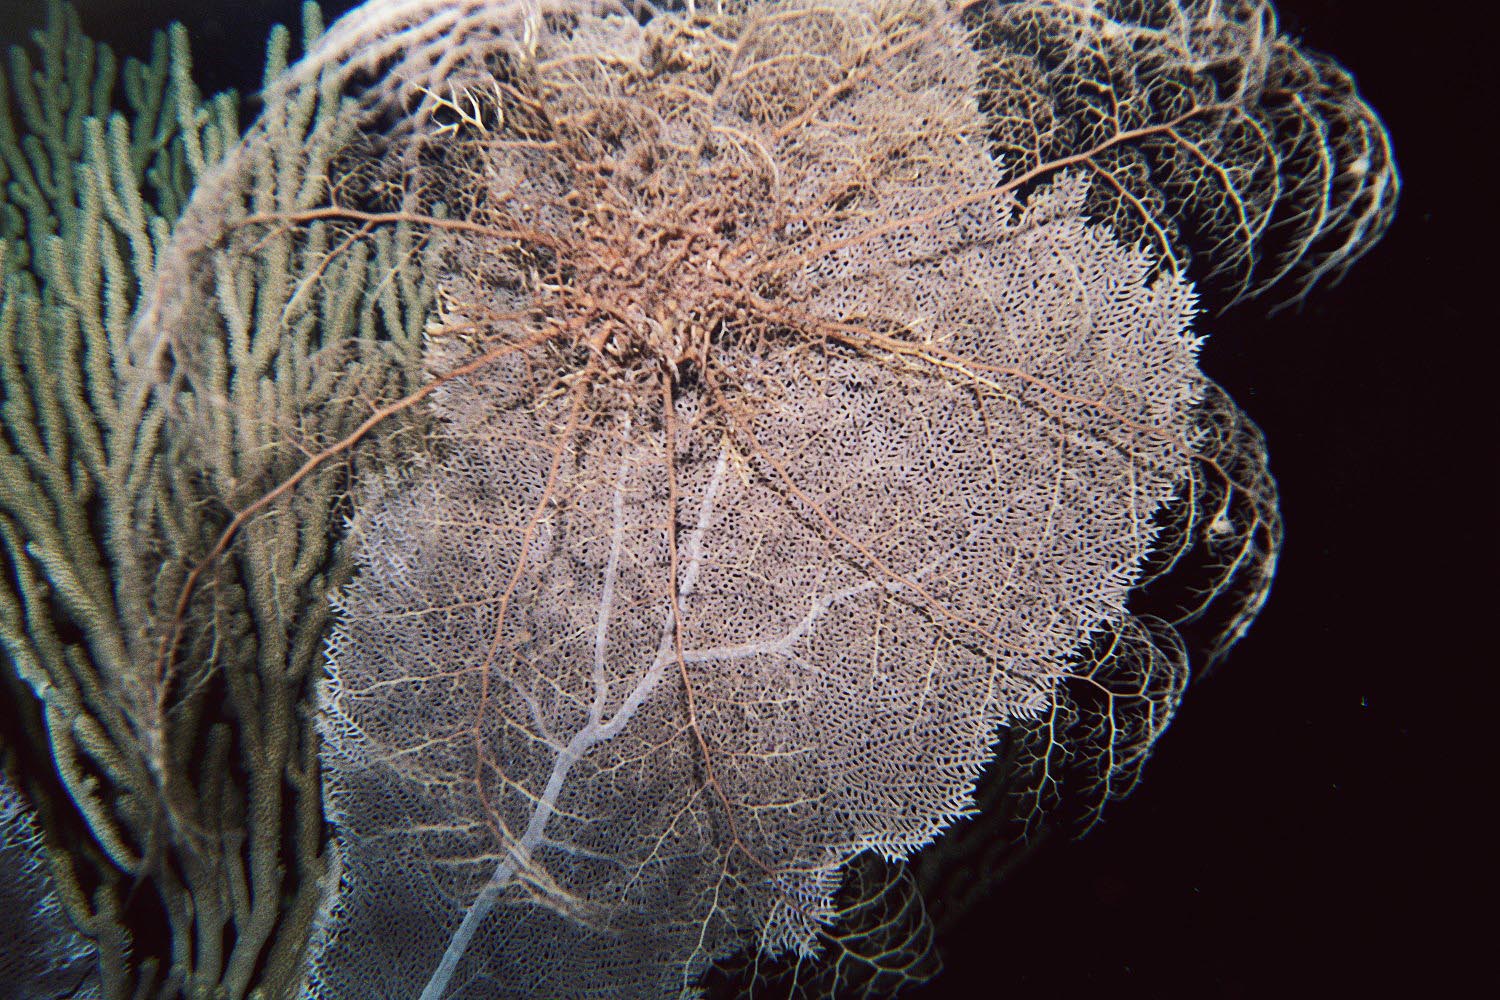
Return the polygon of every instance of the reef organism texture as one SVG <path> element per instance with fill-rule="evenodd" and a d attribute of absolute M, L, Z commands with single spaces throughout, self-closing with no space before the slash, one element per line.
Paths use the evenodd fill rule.
<path fill-rule="evenodd" d="M 1151 539 L 1153 516 L 1187 466 L 1197 379 L 1188 287 L 1080 216 L 1085 183 L 1072 175 L 1033 195 L 1024 212 L 1003 195 L 962 202 L 1002 186 L 973 97 L 979 66 L 960 29 L 941 9 L 778 8 L 703 22 L 577 16 L 535 34 L 535 48 L 482 106 L 476 81 L 452 103 L 492 126 L 422 173 L 438 190 L 466 195 L 463 217 L 481 228 L 450 240 L 445 328 L 477 332 L 480 348 L 434 334 L 434 373 L 506 344 L 512 350 L 433 396 L 444 457 L 419 475 L 360 498 L 357 579 L 340 599 L 327 696 L 331 801 L 345 828 L 346 892 L 318 971 L 330 996 L 414 982 L 484 983 L 502 995 L 584 995 L 605 981 L 649 996 L 688 987 L 713 959 L 756 938 L 765 949 L 814 950 L 844 865 L 863 850 L 904 858 L 962 813 L 1000 725 L 1041 711 L 1072 653 L 1121 609 Z"/>
<path fill-rule="evenodd" d="M 0 946 L 0 997 L 22 1000 L 47 1000 L 54 997 L 76 997 L 85 1000 L 99 996 L 94 969 L 97 959 L 92 947 L 69 923 L 49 871 L 42 840 L 31 811 L 10 783 L 0 776 L 0 909 L 12 923 Z"/>
<path fill-rule="evenodd" d="M 425 334 L 426 385 L 371 415 L 420 410 L 400 467 L 355 479 L 349 537 L 358 572 L 338 596 L 322 708 L 327 802 L 340 842 L 341 886 L 318 932 L 309 994 L 316 997 L 660 996 L 692 991 L 710 965 L 743 948 L 811 957 L 833 940 L 839 885 L 864 855 L 902 863 L 973 807 L 975 784 L 1004 728 L 1060 714 L 1062 683 L 1121 660 L 1141 667 L 1135 721 L 1110 693 L 1100 786 L 1134 775 L 1175 708 L 1187 675 L 1171 623 L 1138 623 L 1126 609 L 1131 591 L 1192 547 L 1212 566 L 1203 598 L 1226 597 L 1221 653 L 1265 600 L 1280 536 L 1259 436 L 1197 369 L 1190 266 L 1242 296 L 1288 280 L 1296 290 L 1351 263 L 1388 222 L 1395 176 L 1377 123 L 1336 70 L 1279 40 L 1265 4 L 952 3 L 923 0 L 694 4 L 680 11 L 586 3 L 377 0 L 351 13 L 267 91 L 267 113 L 195 195 L 137 329 L 136 354 L 184 363 L 201 356 L 202 276 L 300 227 L 342 225 L 328 259 L 386 225 L 426 230 L 438 305 Z M 278 130 L 311 95 L 343 95 L 338 147 L 292 209 L 245 212 Z"/>

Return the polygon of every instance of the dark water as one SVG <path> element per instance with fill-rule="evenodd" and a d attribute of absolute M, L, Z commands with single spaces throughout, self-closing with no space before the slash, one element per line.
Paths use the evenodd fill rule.
<path fill-rule="evenodd" d="M 1217 674 L 1194 689 L 1133 798 L 1115 806 L 1089 840 L 1047 848 L 943 947 L 949 971 L 921 996 L 1074 997 L 1296 997 L 1340 993 L 1445 995 L 1476 954 L 1465 944 L 1479 929 L 1461 910 L 1493 904 L 1494 848 L 1476 846 L 1494 790 L 1493 676 L 1500 656 L 1479 638 L 1495 631 L 1497 545 L 1495 372 L 1497 233 L 1492 169 L 1479 147 L 1495 140 L 1493 57 L 1480 49 L 1489 33 L 1427 6 L 1293 0 L 1280 4 L 1286 29 L 1349 67 L 1390 128 L 1406 186 L 1393 232 L 1336 288 L 1317 291 L 1302 310 L 1269 318 L 1257 303 L 1201 319 L 1210 336 L 1202 364 L 1265 430 L 1282 494 L 1288 536 L 1274 593 L 1260 621 Z M 125 54 L 143 51 L 150 31 L 175 17 L 192 32 L 198 79 L 205 89 L 256 86 L 267 23 L 295 18 L 296 3 L 84 0 L 84 29 Z M 0 32 L 10 41 L 40 4 L 0 0 Z"/>

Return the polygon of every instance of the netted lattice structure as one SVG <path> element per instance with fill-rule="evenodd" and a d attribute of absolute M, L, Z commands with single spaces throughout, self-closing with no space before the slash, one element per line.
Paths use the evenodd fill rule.
<path fill-rule="evenodd" d="M 920 890 L 930 875 L 901 865 L 975 805 L 975 784 L 1003 736 L 1009 798 L 1024 830 L 1066 810 L 1060 782 L 1073 782 L 1078 828 L 1130 787 L 1179 702 L 1191 671 L 1177 626 L 1208 619 L 1212 658 L 1242 633 L 1266 597 L 1280 533 L 1260 435 L 1196 369 L 1190 261 L 1244 295 L 1292 279 L 1294 292 L 1350 264 L 1388 222 L 1396 179 L 1378 124 L 1335 70 L 1278 39 L 1264 4 L 733 3 L 671 11 L 600 4 L 375 1 L 349 15 L 267 91 L 269 112 L 196 193 L 133 341 L 141 365 L 193 384 L 218 335 L 206 279 L 316 227 L 320 262 L 297 287 L 324 288 L 326 268 L 388 226 L 422 233 L 438 305 L 426 329 L 427 383 L 402 398 L 373 394 L 367 421 L 310 449 L 279 497 L 400 415 L 404 433 L 381 438 L 396 472 L 356 462 L 351 543 L 360 569 L 338 600 L 323 721 L 329 811 L 341 829 L 342 889 L 322 925 L 310 992 L 318 997 L 661 995 L 693 990 L 707 968 L 746 946 L 816 965 L 799 989 L 882 993 L 932 972 Z M 295 200 L 256 202 L 288 114 L 311 97 L 343 103 Z M 1130 615 L 1132 590 L 1187 565 L 1203 574 L 1193 601 L 1165 620 Z"/>
<path fill-rule="evenodd" d="M 11 923 L 4 940 L 0 942 L 0 997 L 17 1000 L 52 1000 L 65 997 L 84 999 L 98 997 L 95 949 L 69 922 L 51 877 L 41 836 L 31 810 L 10 783 L 0 776 L 0 912 L 6 913 Z"/>

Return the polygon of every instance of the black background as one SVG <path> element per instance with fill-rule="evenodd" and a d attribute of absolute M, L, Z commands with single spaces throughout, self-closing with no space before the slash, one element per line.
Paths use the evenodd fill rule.
<path fill-rule="evenodd" d="M 1301 310 L 1270 316 L 1255 302 L 1200 321 L 1209 338 L 1202 364 L 1265 430 L 1282 493 L 1287 539 L 1275 589 L 1262 617 L 1220 671 L 1194 688 L 1133 798 L 1110 809 L 1103 826 L 1082 842 L 1050 845 L 943 946 L 948 969 L 922 996 L 1073 997 L 1445 996 L 1454 991 L 1500 996 L 1494 948 L 1496 739 L 1494 686 L 1500 528 L 1494 412 L 1500 231 L 1495 222 L 1497 125 L 1491 4 L 1374 3 L 1367 0 L 1287 0 L 1279 5 L 1283 30 L 1345 63 L 1389 126 L 1405 185 L 1392 232 L 1338 287 L 1316 291 Z M 83 0 L 84 29 L 124 53 L 143 53 L 150 30 L 176 18 L 190 26 L 199 82 L 208 90 L 258 84 L 266 24 L 295 18 L 298 4 L 284 0 Z M 0 33 L 9 41 L 41 5 L 0 0 Z"/>

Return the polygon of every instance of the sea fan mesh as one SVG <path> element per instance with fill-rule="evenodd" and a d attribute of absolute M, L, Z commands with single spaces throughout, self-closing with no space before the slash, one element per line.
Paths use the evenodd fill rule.
<path fill-rule="evenodd" d="M 12 785 L 0 775 L 0 912 L 6 915 L 5 935 L 0 942 L 0 998 L 19 1000 L 49 1000 L 66 997 L 81 1000 L 98 997 L 97 958 L 94 946 L 73 927 L 59 899 L 35 814 Z"/>
<path fill-rule="evenodd" d="M 596 16 L 586 11 L 524 22 L 509 57 L 454 65 L 425 130 L 396 147 L 411 171 L 407 210 L 457 211 L 428 359 L 435 374 L 490 359 L 428 397 L 441 429 L 423 468 L 363 490 L 351 536 L 361 571 L 341 597 L 325 695 L 328 781 L 346 869 L 311 991 L 320 996 L 511 996 L 653 996 L 690 989 L 710 962 L 752 941 L 767 951 L 816 951 L 846 864 L 865 851 L 903 859 L 964 813 L 1002 725 L 1044 711 L 1076 651 L 1121 615 L 1153 539 L 1153 518 L 1188 469 L 1199 397 L 1190 288 L 1083 217 L 1085 179 L 1068 175 L 1016 206 L 986 148 L 967 33 L 941 4 L 749 5 L 703 21 Z M 368 170 L 359 191 L 383 190 Z"/>
<path fill-rule="evenodd" d="M 154 284 L 137 314 L 128 367 L 169 423 L 174 488 L 223 526 L 188 573 L 160 558 L 163 620 L 131 622 L 151 659 L 129 713 L 156 763 L 173 690 L 215 691 L 221 675 L 180 669 L 245 623 L 197 628 L 255 555 L 256 582 L 288 609 L 338 590 L 322 703 L 323 773 L 342 881 L 318 927 L 308 994 L 318 997 L 670 996 L 749 968 L 766 989 L 881 996 L 932 972 L 934 926 L 962 911 L 989 859 L 1040 829 L 1086 828 L 1135 782 L 1196 669 L 1190 650 L 1220 658 L 1265 602 L 1281 535 L 1263 441 L 1250 420 L 1196 370 L 1191 273 L 1232 299 L 1339 277 L 1388 227 L 1400 183 L 1384 129 L 1341 68 L 1280 36 L 1266 0 L 734 0 L 659 4 L 578 0 L 372 0 L 340 20 L 295 67 L 274 53 L 262 114 L 238 147 L 205 172 L 169 241 L 153 230 Z M 328 577 L 279 545 L 285 526 L 341 550 Z"/>

